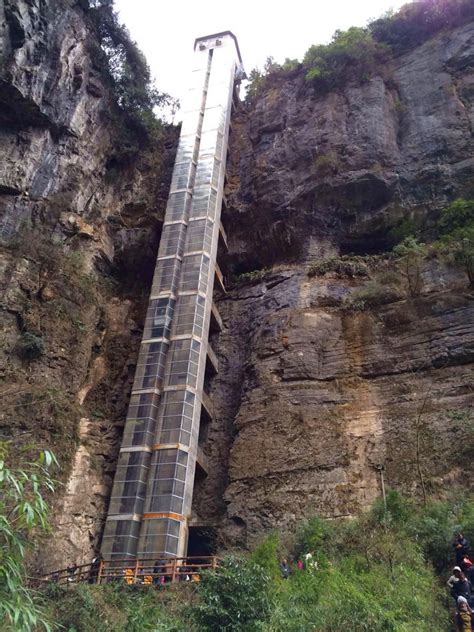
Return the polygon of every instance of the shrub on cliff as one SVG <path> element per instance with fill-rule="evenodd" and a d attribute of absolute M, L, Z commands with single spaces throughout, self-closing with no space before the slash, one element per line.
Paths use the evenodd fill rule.
<path fill-rule="evenodd" d="M 43 336 L 27 331 L 22 333 L 17 345 L 17 351 L 19 356 L 27 360 L 32 360 L 40 358 L 45 353 L 45 346 Z"/>
<path fill-rule="evenodd" d="M 389 52 L 385 45 L 375 41 L 369 31 L 364 28 L 352 27 L 345 31 L 336 31 L 329 45 L 321 45 L 311 46 L 305 55 L 303 62 L 304 66 L 307 70 L 306 79 L 313 82 L 317 88 L 328 90 L 336 88 L 351 79 L 362 81 L 367 80 L 380 65 L 386 62 L 389 57 Z"/>
<path fill-rule="evenodd" d="M 415 46 L 419 45 L 441 29 L 455 27 L 474 18 L 474 3 L 470 0 L 420 0 L 403 5 L 397 13 L 390 11 L 380 18 L 369 23 L 369 30 L 375 40 L 381 43 L 388 45 L 395 54 L 399 54 Z"/>
<path fill-rule="evenodd" d="M 102 70 L 110 80 L 118 105 L 125 115 L 128 128 L 134 131 L 143 142 L 152 140 L 160 130 L 160 123 L 153 111 L 155 107 L 176 106 L 177 102 L 168 94 L 158 91 L 152 81 L 149 67 L 143 54 L 139 49 L 136 43 L 132 40 L 126 27 L 119 22 L 119 18 L 113 7 L 113 0 L 89 0 L 89 13 L 95 26 L 97 38 L 100 45 L 96 61 L 100 64 Z"/>
<path fill-rule="evenodd" d="M 464 268 L 468 277 L 470 284 L 474 286 L 474 200 L 468 200 L 461 198 L 457 198 L 442 211 L 438 224 L 438 230 L 440 237 L 438 243 L 440 250 L 456 263 Z"/>
<path fill-rule="evenodd" d="M 397 13 L 391 10 L 378 19 L 371 21 L 366 28 L 352 27 L 345 31 L 336 31 L 330 43 L 326 45 L 312 45 L 304 56 L 303 65 L 307 78 L 320 92 L 338 88 L 353 80 L 360 82 L 368 79 L 376 72 L 380 72 L 393 57 L 419 45 L 442 29 L 453 28 L 474 19 L 474 2 L 470 0 L 420 0 L 403 5 Z M 250 83 L 247 89 L 247 100 L 252 101 L 270 85 L 272 76 L 283 76 L 302 66 L 295 60 L 287 60 L 280 66 L 269 57 L 262 72 L 255 68 L 250 74 Z"/>
<path fill-rule="evenodd" d="M 418 296 L 422 289 L 423 283 L 421 266 L 427 253 L 426 244 L 419 242 L 415 237 L 411 236 L 406 238 L 400 243 L 394 247 L 393 252 L 398 259 L 400 267 L 400 271 L 406 282 L 409 295 L 413 297 Z"/>

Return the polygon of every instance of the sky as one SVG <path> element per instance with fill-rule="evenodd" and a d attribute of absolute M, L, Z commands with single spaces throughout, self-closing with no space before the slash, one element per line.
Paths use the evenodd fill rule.
<path fill-rule="evenodd" d="M 288 0 L 280 3 L 276 0 L 238 0 L 234 2 L 223 0 L 114 0 L 121 20 L 127 27 L 147 59 L 158 89 L 181 99 L 186 85 L 183 80 L 189 67 L 195 38 L 230 29 L 237 37 L 247 74 L 255 67 L 262 68 L 267 57 L 272 56 L 276 62 L 282 62 L 286 57 L 301 59 L 308 48 L 314 44 L 327 43 L 336 29 L 346 29 L 352 26 L 363 26 L 371 19 L 378 17 L 391 8 L 397 9 L 408 0 Z"/>

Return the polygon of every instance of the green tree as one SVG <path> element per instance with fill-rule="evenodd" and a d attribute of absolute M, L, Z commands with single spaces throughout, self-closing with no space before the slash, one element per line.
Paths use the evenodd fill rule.
<path fill-rule="evenodd" d="M 426 246 L 414 237 L 411 236 L 404 239 L 401 243 L 394 247 L 393 252 L 399 258 L 401 265 L 401 272 L 406 281 L 409 294 L 413 297 L 420 294 L 422 287 L 422 282 L 421 265 L 423 260 L 426 255 Z"/>
<path fill-rule="evenodd" d="M 199 603 L 191 609 L 192 616 L 201 625 L 204 630 L 228 632 L 254 632 L 260 629 L 270 617 L 271 601 L 269 592 L 270 580 L 265 571 L 254 562 L 240 558 L 229 556 L 223 562 L 217 571 L 209 571 L 203 574 L 202 580 L 198 585 Z"/>
<path fill-rule="evenodd" d="M 313 82 L 319 89 L 333 89 L 351 79 L 362 81 L 367 80 L 378 66 L 389 58 L 388 48 L 374 40 L 367 29 L 356 27 L 352 27 L 346 31 L 336 31 L 329 45 L 319 45 L 313 46 L 306 52 L 303 62 L 304 66 L 307 70 L 306 79 Z"/>
<path fill-rule="evenodd" d="M 468 200 L 461 198 L 457 198 L 442 211 L 438 224 L 438 228 L 440 235 L 439 245 L 444 252 L 456 263 L 464 268 L 468 277 L 470 285 L 474 285 L 474 200 Z"/>
<path fill-rule="evenodd" d="M 14 467 L 9 464 L 9 442 L 1 441 L 0 446 L 0 628 L 6 632 L 27 632 L 38 629 L 52 629 L 34 591 L 26 585 L 25 555 L 27 548 L 31 546 L 30 538 L 37 530 L 46 531 L 48 527 L 48 506 L 42 495 L 46 491 L 54 492 L 54 484 L 50 473 L 53 466 L 58 465 L 54 455 L 48 451 L 41 451 L 37 459 L 25 462 L 21 468 Z"/>
<path fill-rule="evenodd" d="M 114 8 L 114 0 L 90 0 L 89 13 L 95 26 L 97 38 L 100 46 L 96 52 L 98 60 L 109 79 L 119 107 L 124 112 L 128 128 L 144 142 L 149 141 L 157 136 L 161 128 L 160 122 L 154 114 L 154 108 L 167 106 L 174 110 L 179 102 L 168 94 L 158 91 L 151 77 L 150 70 L 145 57 L 131 37 L 126 27 L 120 23 L 118 15 Z"/>

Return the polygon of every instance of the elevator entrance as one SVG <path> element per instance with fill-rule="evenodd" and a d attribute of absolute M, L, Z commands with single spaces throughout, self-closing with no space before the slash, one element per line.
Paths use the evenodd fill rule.
<path fill-rule="evenodd" d="M 206 557 L 215 555 L 217 547 L 217 531 L 214 527 L 202 526 L 189 526 L 188 540 L 187 557 Z"/>

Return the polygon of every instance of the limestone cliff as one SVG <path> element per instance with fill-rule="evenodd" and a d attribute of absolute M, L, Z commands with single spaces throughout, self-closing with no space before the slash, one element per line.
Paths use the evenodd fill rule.
<path fill-rule="evenodd" d="M 59 476 L 63 484 L 56 494 L 53 522 L 54 536 L 44 554 L 47 566 L 64 565 L 65 561 L 88 562 L 97 549 L 115 465 L 141 333 L 143 304 L 152 275 L 168 187 L 176 136 L 173 130 L 163 132 L 162 142 L 153 148 L 143 148 L 134 155 L 124 155 L 124 122 L 98 54 L 98 43 L 86 3 L 68 1 L 14 0 L 4 2 L 1 31 L 3 59 L 0 76 L 0 214 L 2 286 L 2 400 L 1 435 L 23 445 L 33 442 L 41 447 L 48 446 L 57 454 L 62 468 Z"/>
<path fill-rule="evenodd" d="M 228 292 L 218 303 L 226 328 L 212 343 L 219 353 L 220 369 L 210 387 L 216 415 L 204 448 L 209 458 L 209 476 L 196 484 L 193 523 L 218 527 L 224 543 L 246 545 L 267 527 L 290 526 L 302 515 L 348 516 L 362 509 L 380 494 L 380 465 L 387 484 L 420 495 L 423 482 L 428 492 L 442 495 L 445 489 L 466 483 L 462 474 L 473 458 L 467 410 L 472 403 L 473 299 L 464 271 L 435 257 L 421 261 L 419 291 L 412 293 L 390 254 L 394 226 L 407 217 L 422 223 L 428 236 L 440 208 L 457 196 L 473 198 L 474 23 L 440 34 L 396 60 L 394 66 L 364 83 L 318 95 L 299 69 L 274 77 L 252 105 L 241 105 L 234 117 L 224 220 L 231 250 L 220 259 L 228 278 Z M 42 552 L 51 568 L 69 561 L 88 562 L 100 539 L 141 333 L 143 311 L 158 242 L 174 149 L 175 131 L 164 132 L 160 146 L 124 156 L 122 121 L 109 84 L 97 59 L 97 43 L 85 1 L 7 0 L 0 18 L 2 65 L 0 76 L 0 228 L 4 242 L 0 254 L 3 275 L 2 324 L 2 436 L 49 446 L 61 457 L 63 486 L 54 500 L 53 535 Z M 358 255 L 335 266 L 314 268 L 315 263 L 350 253 Z"/>
<path fill-rule="evenodd" d="M 228 179 L 228 207 L 223 217 L 231 243 L 226 269 L 240 280 L 219 303 L 227 329 L 217 342 L 221 369 L 212 389 L 219 421 L 208 440 L 213 473 L 199 488 L 194 506 L 203 520 L 222 520 L 230 539 L 246 542 L 264 529 L 291 525 L 302 515 L 348 516 L 368 505 L 381 493 L 380 465 L 384 467 L 385 484 L 419 495 L 423 483 L 430 493 L 442 494 L 447 488 L 467 482 L 462 470 L 471 466 L 473 439 L 468 410 L 472 407 L 473 295 L 464 272 L 433 257 L 421 263 L 422 290 L 412 297 L 403 276 L 386 253 L 393 245 L 393 228 L 405 217 L 424 225 L 426 236 L 442 207 L 456 196 L 474 196 L 474 23 L 438 35 L 395 61 L 394 67 L 362 84 L 349 84 L 342 90 L 318 95 L 299 70 L 270 78 L 266 87 L 251 106 L 241 108 L 234 122 Z M 345 269 L 307 276 L 313 262 L 350 253 L 357 255 Z"/>

